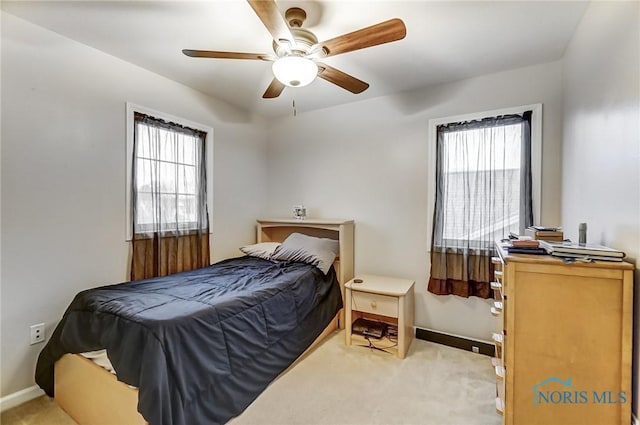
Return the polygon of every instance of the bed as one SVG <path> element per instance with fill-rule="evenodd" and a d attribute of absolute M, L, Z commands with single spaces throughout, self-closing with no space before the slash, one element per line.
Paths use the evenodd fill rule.
<path fill-rule="evenodd" d="M 353 222 L 317 220 L 257 220 L 257 242 L 283 242 L 294 233 L 337 241 L 340 253 L 326 274 L 316 267 L 294 261 L 276 262 L 248 256 L 225 260 L 210 267 L 168 277 L 108 286 L 81 292 L 73 301 L 39 358 L 36 373 L 36 382 L 66 411 L 80 424 L 168 424 L 223 423 L 242 412 L 270 382 L 339 326 L 344 283 L 353 276 Z M 74 354 L 106 347 L 118 378 L 84 357 Z"/>

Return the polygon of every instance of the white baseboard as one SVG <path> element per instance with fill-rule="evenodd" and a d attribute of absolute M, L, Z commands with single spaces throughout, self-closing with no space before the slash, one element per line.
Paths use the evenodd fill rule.
<path fill-rule="evenodd" d="M 632 425 L 640 425 L 640 419 L 639 421 L 635 414 L 632 413 L 631 422 Z"/>
<path fill-rule="evenodd" d="M 0 398 L 0 411 L 4 411 L 16 406 L 45 394 L 43 390 L 36 385 L 25 389 L 24 389 Z"/>

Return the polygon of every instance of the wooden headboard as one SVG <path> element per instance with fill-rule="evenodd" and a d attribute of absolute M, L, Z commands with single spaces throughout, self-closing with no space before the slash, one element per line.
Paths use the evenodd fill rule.
<path fill-rule="evenodd" d="M 282 242 L 292 233 L 300 233 L 310 236 L 334 239 L 339 241 L 340 252 L 334 263 L 344 301 L 344 285 L 354 277 L 354 220 L 294 219 L 258 219 L 257 224 L 257 242 Z M 341 327 L 344 321 L 341 313 Z"/>

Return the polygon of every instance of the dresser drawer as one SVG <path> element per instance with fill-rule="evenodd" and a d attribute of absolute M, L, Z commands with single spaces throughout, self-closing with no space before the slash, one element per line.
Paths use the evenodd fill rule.
<path fill-rule="evenodd" d="M 390 296 L 363 292 L 356 291 L 352 291 L 352 310 L 357 311 L 382 315 L 384 316 L 398 318 L 398 298 Z"/>

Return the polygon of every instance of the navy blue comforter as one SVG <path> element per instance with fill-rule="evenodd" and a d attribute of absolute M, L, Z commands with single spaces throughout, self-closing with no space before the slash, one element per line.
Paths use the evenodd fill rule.
<path fill-rule="evenodd" d="M 106 348 L 119 380 L 139 388 L 139 411 L 151 425 L 186 425 L 223 423 L 242 412 L 278 374 L 291 364 L 313 341 L 328 324 L 343 305 L 333 267 L 326 276 L 315 267 L 300 263 L 275 263 L 252 257 L 241 257 L 223 261 L 205 268 L 164 277 L 124 283 L 87 290 L 79 293 L 72 302 L 39 357 L 36 369 L 36 382 L 52 397 L 54 390 L 54 364 L 64 353 L 76 353 Z"/>

